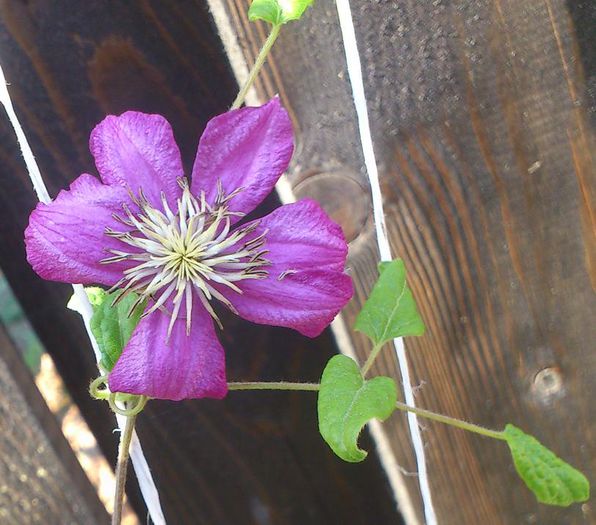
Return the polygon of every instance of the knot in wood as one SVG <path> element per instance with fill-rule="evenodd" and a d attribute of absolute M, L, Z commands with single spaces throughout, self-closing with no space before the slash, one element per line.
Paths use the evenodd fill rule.
<path fill-rule="evenodd" d="M 298 177 L 299 181 L 294 188 L 294 192 L 297 198 L 312 198 L 320 204 L 334 221 L 341 226 L 348 244 L 357 238 L 363 231 L 370 213 L 371 202 L 368 190 L 358 181 L 358 177 L 348 169 L 343 168 L 329 171 L 319 170 L 313 170 Z"/>
<path fill-rule="evenodd" d="M 534 398 L 539 402 L 543 404 L 550 404 L 557 399 L 563 396 L 565 392 L 564 383 L 560 368 L 556 366 L 550 366 L 542 369 L 535 374 L 531 388 Z"/>

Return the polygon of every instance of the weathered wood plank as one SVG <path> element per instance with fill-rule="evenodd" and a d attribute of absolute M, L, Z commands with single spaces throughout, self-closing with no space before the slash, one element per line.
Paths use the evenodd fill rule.
<path fill-rule="evenodd" d="M 187 168 L 191 165 L 199 135 L 208 118 L 227 109 L 237 90 L 203 2 L 154 2 L 140 1 L 120 3 L 62 1 L 49 3 L 0 2 L 0 54 L 16 105 L 52 195 L 93 166 L 86 144 L 90 130 L 106 113 L 134 109 L 164 114 L 172 123 Z M 223 402 L 150 403 L 138 422 L 141 439 L 156 480 L 169 524 L 249 523 L 400 523 L 384 476 L 373 453 L 365 467 L 337 464 L 316 431 L 315 398 L 310 394 L 233 393 Z M 114 456 L 113 419 L 102 403 L 89 400 L 87 387 L 96 370 L 78 317 L 64 309 L 70 287 L 44 282 L 33 274 L 25 261 L 22 233 L 35 200 L 8 123 L 0 119 L 0 263 L 35 328 L 54 359 L 73 396 L 110 461 Z M 313 342 L 286 330 L 254 326 L 222 314 L 226 330 L 220 335 L 227 350 L 230 380 L 279 379 L 317 379 L 327 358 L 336 350 L 328 334 Z M 145 515 L 137 493 L 130 496 L 140 515 Z M 278 204 L 273 197 L 259 212 Z"/>
<path fill-rule="evenodd" d="M 596 420 L 594 408 L 596 358 L 592 350 L 596 335 L 594 322 L 594 120 L 594 99 L 588 87 L 594 83 L 594 55 L 590 48 L 596 12 L 588 3 L 565 3 L 557 0 L 425 2 L 351 2 L 365 71 L 364 76 L 393 252 L 406 260 L 412 287 L 429 328 L 427 336 L 407 342 L 415 382 L 422 383 L 417 400 L 423 406 L 499 428 L 509 421 L 520 423 L 571 462 L 583 468 L 594 482 L 596 475 Z M 326 195 L 331 210 L 355 210 L 356 217 L 368 200 L 344 194 L 354 184 L 366 187 L 339 30 L 333 1 L 320 1 L 303 22 L 285 29 L 259 90 L 264 97 L 279 92 L 298 123 L 301 142 L 290 179 L 298 195 Z M 424 435 L 440 523 L 586 523 L 593 519 L 589 504 L 564 510 L 540 506 L 516 478 L 504 446 L 430 423 Z M 344 315 L 350 325 L 376 275 L 377 255 L 369 222 L 352 243 L 350 255 L 357 296 Z M 230 0 L 225 1 L 249 64 L 264 35 L 262 26 L 249 24 L 244 17 L 248 1 Z M 398 462 L 408 470 L 415 470 L 404 419 L 397 417 L 388 425 Z M 395 357 L 388 351 L 380 361 L 377 372 L 396 373 Z M 355 334 L 352 341 L 361 357 L 368 351 L 366 340 Z M 415 478 L 403 478 L 413 498 L 418 499 Z M 327 173 L 310 178 L 310 174 L 337 170 L 330 184 Z"/>
<path fill-rule="evenodd" d="M 108 523 L 108 516 L 91 484 L 85 475 L 62 433 L 60 427 L 39 393 L 31 375 L 14 345 L 0 324 L 0 522 L 8 524 L 40 524 L 53 523 L 76 524 L 99 524 Z"/>

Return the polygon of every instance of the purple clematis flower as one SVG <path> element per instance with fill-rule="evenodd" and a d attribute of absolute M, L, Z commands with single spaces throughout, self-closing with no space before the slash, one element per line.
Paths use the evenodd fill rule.
<path fill-rule="evenodd" d="M 311 338 L 320 334 L 352 296 L 352 280 L 343 272 L 348 248 L 341 230 L 312 199 L 282 206 L 262 219 L 238 225 L 238 221 L 266 197 L 288 165 L 293 151 L 292 127 L 287 114 L 277 98 L 262 107 L 243 108 L 217 116 L 208 123 L 199 145 L 190 183 L 185 179 L 179 151 L 169 124 L 162 116 L 131 112 L 105 118 L 91 133 L 90 146 L 101 180 L 85 173 L 79 177 L 49 205 L 39 204 L 31 216 L 25 235 L 28 260 L 40 277 L 63 282 L 102 285 L 138 294 L 147 304 L 143 315 L 108 379 L 111 390 L 174 400 L 206 397 L 223 398 L 227 392 L 224 353 L 215 333 L 214 320 L 220 324 L 211 304 L 216 299 L 245 319 L 258 323 L 290 327 Z"/>

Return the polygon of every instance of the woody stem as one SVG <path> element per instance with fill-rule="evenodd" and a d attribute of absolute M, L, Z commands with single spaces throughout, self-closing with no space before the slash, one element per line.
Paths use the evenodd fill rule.
<path fill-rule="evenodd" d="M 122 517 L 123 503 L 125 491 L 125 487 L 130 447 L 136 418 L 136 414 L 126 418 L 126 423 L 123 431 L 122 431 L 116 468 L 116 485 L 114 499 L 114 509 L 112 517 L 112 525 L 120 525 Z"/>

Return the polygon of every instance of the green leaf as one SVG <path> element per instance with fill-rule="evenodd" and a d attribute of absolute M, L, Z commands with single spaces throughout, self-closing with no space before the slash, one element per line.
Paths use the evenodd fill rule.
<path fill-rule="evenodd" d="M 503 431 L 512 454 L 516 470 L 525 483 L 534 493 L 538 501 L 547 504 L 566 507 L 576 502 L 583 502 L 589 499 L 590 486 L 587 478 L 579 471 L 562 460 L 532 436 L 525 433 L 509 423 Z"/>
<path fill-rule="evenodd" d="M 250 21 L 263 20 L 274 25 L 284 24 L 290 21 L 300 19 L 307 8 L 312 4 L 313 0 L 253 0 L 248 12 L 248 16 Z"/>
<path fill-rule="evenodd" d="M 356 319 L 355 329 L 364 333 L 376 344 L 382 344 L 397 337 L 414 335 L 418 336 L 424 334 L 425 326 L 419 313 L 411 291 L 407 285 L 405 266 L 402 260 L 397 259 L 388 263 L 380 263 L 380 276 L 363 308 Z"/>
<path fill-rule="evenodd" d="M 262 20 L 270 23 L 276 25 L 280 23 L 282 14 L 281 9 L 277 0 L 253 0 L 249 8 L 248 13 L 249 20 L 253 21 L 258 20 Z"/>
<path fill-rule="evenodd" d="M 328 363 L 322 376 L 318 400 L 318 408 L 319 430 L 324 440 L 339 457 L 348 462 L 359 462 L 365 459 L 368 453 L 358 447 L 358 437 L 365 424 L 373 418 L 384 420 L 390 416 L 396 407 L 397 393 L 395 382 L 390 377 L 377 377 L 365 381 L 356 362 L 347 356 L 336 355 Z"/>
<path fill-rule="evenodd" d="M 100 301 L 96 304 L 91 300 L 94 311 L 90 324 L 91 330 L 97 341 L 102 357 L 100 364 L 107 371 L 111 371 L 129 340 L 132 333 L 139 322 L 145 306 L 145 301 L 131 311 L 139 296 L 130 292 L 112 307 L 112 303 L 120 292 L 116 291 L 111 294 L 104 293 Z"/>
<path fill-rule="evenodd" d="M 131 313 L 131 308 L 138 299 L 138 295 L 130 292 L 113 307 L 112 303 L 120 292 L 116 291 L 110 294 L 101 288 L 93 287 L 86 287 L 85 291 L 93 308 L 93 315 L 90 322 L 91 330 L 98 344 L 102 358 L 100 364 L 107 372 L 111 371 L 129 340 L 132 333 L 139 321 L 145 306 L 145 302 L 140 303 Z M 81 309 L 77 296 L 73 295 L 69 301 L 67 307 L 81 313 Z"/>
<path fill-rule="evenodd" d="M 300 19 L 306 10 L 313 2 L 313 0 L 279 0 L 279 4 L 280 4 L 282 8 L 283 18 L 283 23 L 286 23 L 290 21 Z"/>
<path fill-rule="evenodd" d="M 392 263 L 393 262 L 387 261 L 380 261 L 378 265 L 379 275 L 381 275 Z"/>

